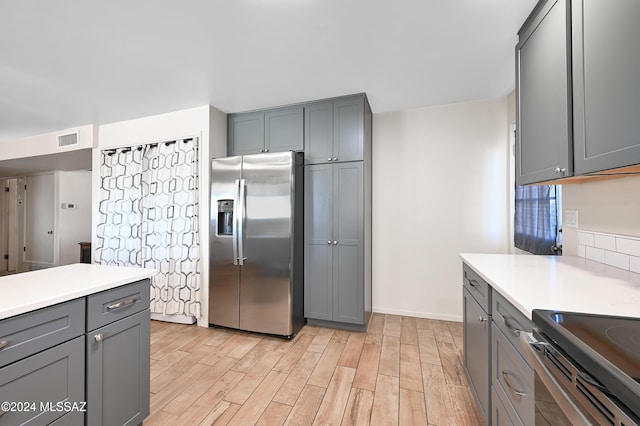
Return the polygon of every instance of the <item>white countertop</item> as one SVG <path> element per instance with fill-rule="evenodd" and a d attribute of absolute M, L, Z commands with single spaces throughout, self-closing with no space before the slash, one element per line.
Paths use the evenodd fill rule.
<path fill-rule="evenodd" d="M 152 269 L 88 264 L 72 264 L 63 266 L 0 277 L 0 319 L 6 318 L 109 289 L 153 276 L 158 272 Z"/>
<path fill-rule="evenodd" d="M 493 254 L 471 254 L 463 253 L 459 257 L 531 320 L 532 309 L 542 309 L 635 317 L 640 317 L 640 275 L 579 257 L 563 256 L 505 255 Z"/>

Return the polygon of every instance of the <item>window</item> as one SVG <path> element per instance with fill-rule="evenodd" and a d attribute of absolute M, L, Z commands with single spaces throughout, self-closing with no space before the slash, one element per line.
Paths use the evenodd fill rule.
<path fill-rule="evenodd" d="M 515 194 L 514 242 L 516 247 L 534 254 L 556 254 L 561 253 L 561 218 L 562 214 L 561 197 L 561 185 L 538 185 L 536 186 L 516 186 Z"/>

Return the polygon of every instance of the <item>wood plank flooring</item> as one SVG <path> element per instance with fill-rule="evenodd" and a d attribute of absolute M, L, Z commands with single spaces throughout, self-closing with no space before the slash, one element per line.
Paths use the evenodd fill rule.
<path fill-rule="evenodd" d="M 367 333 L 356 333 L 306 325 L 292 341 L 249 333 L 151 321 L 151 413 L 144 425 L 325 425 L 482 425 L 462 367 L 462 323 L 457 323 L 391 315 L 373 314 Z"/>

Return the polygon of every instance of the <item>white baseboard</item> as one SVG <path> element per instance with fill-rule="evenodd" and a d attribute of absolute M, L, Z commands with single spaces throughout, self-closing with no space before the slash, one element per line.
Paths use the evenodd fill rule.
<path fill-rule="evenodd" d="M 374 313 L 387 314 L 398 315 L 430 319 L 448 321 L 458 322 L 462 322 L 463 320 L 462 316 L 451 315 L 447 315 L 432 313 L 420 312 L 403 310 L 399 310 L 377 307 L 373 307 L 372 309 Z"/>
<path fill-rule="evenodd" d="M 151 313 L 151 319 L 154 320 L 184 324 L 194 324 L 196 321 L 193 316 L 179 315 L 166 315 L 154 313 Z"/>

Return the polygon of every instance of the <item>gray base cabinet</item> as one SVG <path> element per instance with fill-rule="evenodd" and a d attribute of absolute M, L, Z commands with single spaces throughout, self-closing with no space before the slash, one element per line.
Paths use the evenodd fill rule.
<path fill-rule="evenodd" d="M 535 421 L 534 402 L 534 373 L 519 345 L 519 335 L 523 332 L 532 332 L 532 322 L 467 265 L 463 264 L 463 285 L 464 340 L 463 357 L 464 367 L 470 387 L 482 414 L 484 425 L 532 425 Z"/>
<path fill-rule="evenodd" d="M 150 313 L 148 309 L 87 333 L 87 399 L 91 404 L 91 408 L 87 413 L 87 425 L 138 425 L 149 415 L 150 368 Z"/>
<path fill-rule="evenodd" d="M 305 317 L 315 319 L 364 325 L 364 195 L 363 189 L 364 181 L 362 162 L 306 166 L 305 172 Z"/>
<path fill-rule="evenodd" d="M 138 425 L 149 415 L 150 345 L 149 280 L 145 279 L 109 290 L 5 319 L 0 321 L 0 401 L 33 404 L 26 407 L 14 407 L 0 412 L 0 425 L 7 426 L 26 424 L 87 425 Z"/>
<path fill-rule="evenodd" d="M 0 401 L 18 404 L 29 404 L 22 407 L 15 406 L 5 412 L 0 411 L 0 425 L 19 425 L 27 423 L 36 424 L 48 424 L 63 416 L 70 410 L 59 404 L 82 404 L 85 400 L 85 375 L 84 335 L 6 366 L 0 369 Z M 84 404 L 77 407 L 84 410 Z"/>
<path fill-rule="evenodd" d="M 478 404 L 485 425 L 489 425 L 491 401 L 490 370 L 491 363 L 490 352 L 491 317 L 466 288 L 463 291 L 463 361 L 465 372 L 467 376 L 471 390 Z"/>

